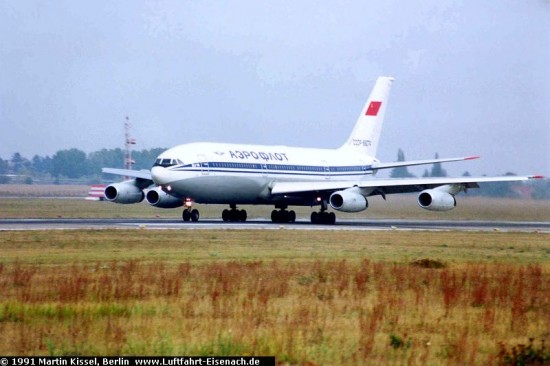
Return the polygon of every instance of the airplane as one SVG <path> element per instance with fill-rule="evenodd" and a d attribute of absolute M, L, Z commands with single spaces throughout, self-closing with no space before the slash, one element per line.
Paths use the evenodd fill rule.
<path fill-rule="evenodd" d="M 449 211 L 457 205 L 455 195 L 470 188 L 479 188 L 478 183 L 522 181 L 543 177 L 538 176 L 472 177 L 451 178 L 447 177 L 407 178 L 374 178 L 379 170 L 438 163 L 474 160 L 479 156 L 397 162 L 382 162 L 375 158 L 390 91 L 394 77 L 379 77 L 348 138 L 340 148 L 326 149 L 202 142 L 184 144 L 169 149 L 159 155 L 150 171 L 109 168 L 102 168 L 103 172 L 132 178 L 125 181 L 108 185 L 104 192 L 106 200 L 123 204 L 139 203 L 145 199 L 150 205 L 161 208 L 175 208 L 184 206 L 182 221 L 198 221 L 201 213 L 192 207 L 193 203 L 208 204 L 228 204 L 230 209 L 224 209 L 221 216 L 224 222 L 247 221 L 247 212 L 237 205 L 273 205 L 275 209 L 271 212 L 271 221 L 275 223 L 291 223 L 296 221 L 295 211 L 286 209 L 290 206 L 320 206 L 319 211 L 312 212 L 310 219 L 312 224 L 335 224 L 336 214 L 327 210 L 330 206 L 334 211 L 351 212 L 361 212 L 368 208 L 368 197 L 379 196 L 385 199 L 387 194 L 418 192 L 417 201 L 421 208 L 433 211 Z"/>

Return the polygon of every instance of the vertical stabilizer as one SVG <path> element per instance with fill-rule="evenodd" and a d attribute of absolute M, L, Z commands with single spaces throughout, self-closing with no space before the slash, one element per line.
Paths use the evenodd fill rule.
<path fill-rule="evenodd" d="M 347 149 L 373 157 L 375 158 L 381 131 L 390 91 L 394 78 L 390 77 L 379 77 L 356 123 L 350 136 L 344 145 L 340 149 Z"/>

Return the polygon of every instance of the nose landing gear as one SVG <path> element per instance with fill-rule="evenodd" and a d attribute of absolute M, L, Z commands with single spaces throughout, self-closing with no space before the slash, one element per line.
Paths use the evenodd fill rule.
<path fill-rule="evenodd" d="M 193 202 L 190 198 L 186 198 L 184 204 L 186 208 L 185 209 L 182 214 L 182 218 L 184 222 L 190 222 L 188 221 L 196 222 L 198 221 L 200 217 L 200 212 L 196 209 L 192 209 Z"/>
<path fill-rule="evenodd" d="M 199 220 L 200 216 L 200 214 L 198 210 L 196 209 L 192 209 L 188 208 L 183 211 L 182 216 L 183 221 L 187 222 L 192 221 L 192 222 L 196 222 Z"/>

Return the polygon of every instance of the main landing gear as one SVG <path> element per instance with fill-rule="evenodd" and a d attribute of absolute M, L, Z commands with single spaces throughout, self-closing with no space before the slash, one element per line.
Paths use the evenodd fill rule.
<path fill-rule="evenodd" d="M 327 201 L 325 200 L 317 199 L 319 200 L 321 204 L 321 208 L 319 212 L 312 212 L 311 217 L 311 223 L 314 224 L 318 224 L 331 225 L 335 224 L 336 219 L 336 215 L 332 212 L 327 212 Z"/>
<path fill-rule="evenodd" d="M 294 210 L 288 211 L 287 212 L 286 207 L 279 210 L 280 211 L 274 210 L 271 213 L 271 219 L 273 223 L 294 223 L 296 219 L 296 214 Z"/>
<path fill-rule="evenodd" d="M 230 206 L 231 210 L 224 209 L 222 213 L 222 218 L 224 222 L 245 222 L 247 218 L 247 214 L 246 210 L 240 210 L 236 209 L 236 205 L 235 204 L 231 204 Z"/>
<path fill-rule="evenodd" d="M 311 223 L 314 224 L 320 224 L 331 225 L 335 224 L 336 218 L 334 212 L 331 212 L 321 211 L 319 212 L 312 212 L 311 217 Z"/>

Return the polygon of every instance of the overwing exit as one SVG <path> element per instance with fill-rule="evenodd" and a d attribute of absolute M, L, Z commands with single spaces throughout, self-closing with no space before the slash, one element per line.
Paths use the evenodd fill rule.
<path fill-rule="evenodd" d="M 103 172 L 133 178 L 122 182 L 109 185 L 105 189 L 105 198 L 110 201 L 124 204 L 137 203 L 145 200 L 152 206 L 163 208 L 175 208 L 184 206 L 182 217 L 184 221 L 199 221 L 200 212 L 193 208 L 193 203 L 210 204 L 225 204 L 230 207 L 221 213 L 223 221 L 247 221 L 247 211 L 236 208 L 240 205 L 274 205 L 271 217 L 272 222 L 294 222 L 297 216 L 290 206 L 320 207 L 310 215 L 313 224 L 335 224 L 336 215 L 329 207 L 336 211 L 351 212 L 360 212 L 368 209 L 368 198 L 377 195 L 384 197 L 389 194 L 418 192 L 417 201 L 421 208 L 434 211 L 448 211 L 456 206 L 456 195 L 470 188 L 479 188 L 478 183 L 488 182 L 523 181 L 542 177 L 535 176 L 380 179 L 375 177 L 379 170 L 408 166 L 472 160 L 478 156 L 385 163 L 378 160 L 376 155 L 390 91 L 394 79 L 390 77 L 379 77 L 348 138 L 339 149 L 321 149 L 278 146 L 230 144 L 205 142 L 180 145 L 167 150 L 158 157 L 150 171 L 138 171 L 123 169 L 103 168 Z"/>

